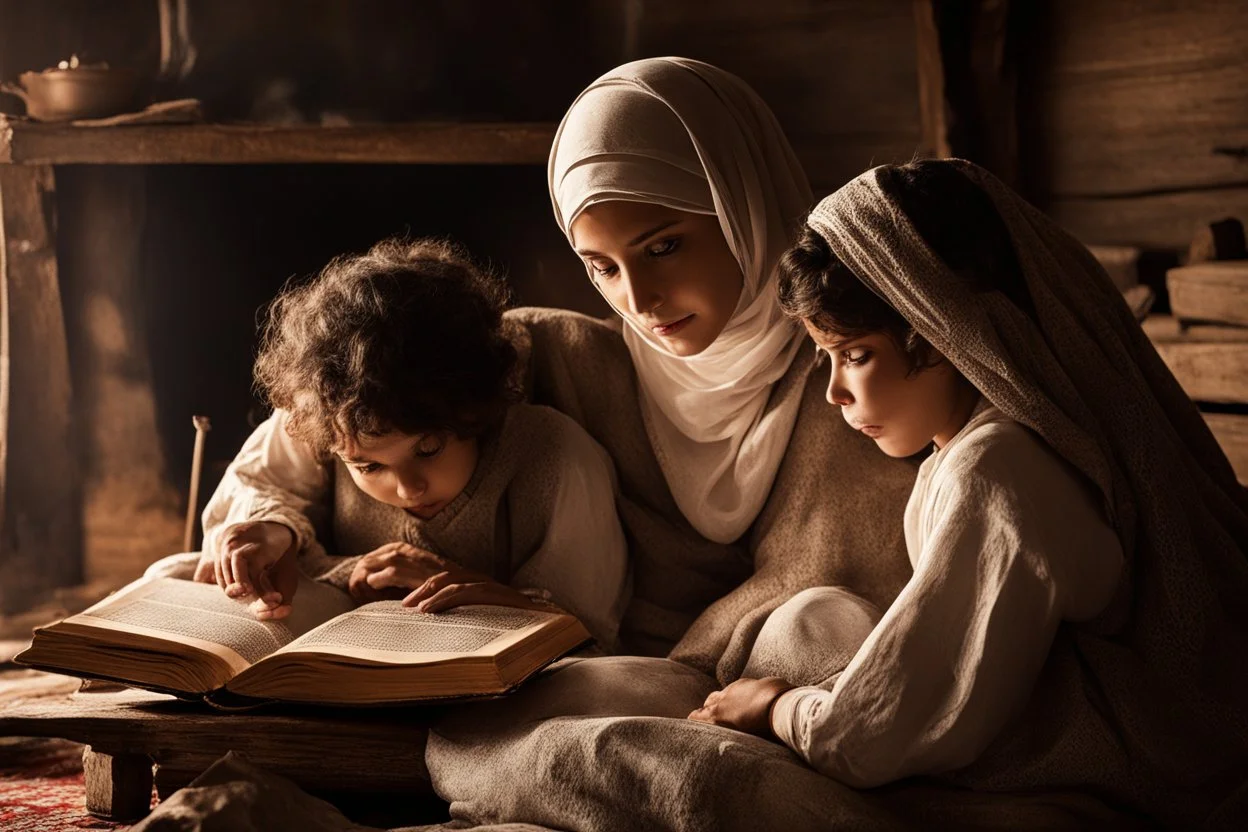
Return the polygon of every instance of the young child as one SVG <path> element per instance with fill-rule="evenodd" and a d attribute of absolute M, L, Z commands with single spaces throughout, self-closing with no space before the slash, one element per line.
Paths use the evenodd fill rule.
<path fill-rule="evenodd" d="M 781 302 L 831 362 L 828 402 L 891 457 L 927 452 L 905 516 L 905 537 L 915 574 L 839 675 L 821 686 L 796 687 L 786 678 L 742 679 L 711 696 L 689 717 L 779 739 L 817 769 L 851 786 L 871 787 L 912 775 L 947 775 L 960 784 L 1002 791 L 1078 786 L 1109 802 L 1180 826 L 1198 822 L 1228 798 L 1246 754 L 1243 717 L 1243 674 L 1209 675 L 1196 667 L 1221 667 L 1242 649 L 1243 615 L 1225 604 L 1248 588 L 1243 567 L 1244 497 L 1220 451 L 1141 333 L 1106 276 L 1082 247 L 984 171 L 959 161 L 933 161 L 873 169 L 818 205 L 781 267 Z M 834 621 L 846 602 L 842 591 L 814 590 L 780 608 L 763 630 L 802 620 L 813 637 L 788 649 L 819 652 L 843 638 L 820 621 Z"/>
<path fill-rule="evenodd" d="M 285 290 L 271 306 L 255 371 L 258 388 L 278 410 L 257 429 L 229 468 L 204 513 L 205 545 L 195 578 L 215 582 L 232 597 L 254 597 L 253 610 L 263 620 L 289 614 L 299 573 L 336 585 L 362 602 L 393 596 L 426 613 L 466 604 L 493 604 L 524 607 L 553 603 L 579 617 L 604 650 L 613 648 L 629 587 L 626 545 L 615 507 L 615 473 L 607 454 L 573 420 L 551 409 L 518 402 L 517 347 L 502 323 L 505 295 L 502 285 L 444 242 L 393 240 L 378 243 L 366 255 L 337 257 L 313 281 Z M 278 488 L 272 481 L 300 484 L 294 489 Z"/>

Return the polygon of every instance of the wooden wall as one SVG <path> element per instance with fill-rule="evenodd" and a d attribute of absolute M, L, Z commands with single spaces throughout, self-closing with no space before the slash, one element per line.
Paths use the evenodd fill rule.
<path fill-rule="evenodd" d="M 355 249 L 394 231 L 451 234 L 510 270 L 521 301 L 603 311 L 552 222 L 542 169 L 235 168 L 93 169 L 58 170 L 62 202 L 60 253 L 89 511 L 86 546 L 98 562 L 135 554 L 136 564 L 172 546 L 186 495 L 194 411 L 213 416 L 205 494 L 247 432 L 255 403 L 248 388 L 256 310 L 289 275 L 311 272 L 333 252 Z M 625 59 L 671 54 L 707 60 L 742 76 L 771 104 L 821 197 L 872 165 L 930 154 L 935 146 L 920 110 L 918 10 L 953 9 L 960 0 L 563 0 L 505 4 L 486 0 L 191 0 L 192 32 L 200 56 L 185 81 L 152 85 L 158 95 L 198 95 L 214 118 L 402 120 L 425 118 L 557 119 L 580 88 Z M 1248 143 L 1248 16 L 1239 0 L 981 0 L 978 7 L 1022 22 L 1011 42 L 1019 80 L 1009 126 L 987 121 L 986 131 L 1017 129 L 1017 140 L 988 142 L 1015 154 L 1020 188 L 1086 242 L 1178 251 L 1201 224 L 1229 214 L 1248 215 Z M 154 73 L 159 53 L 154 0 L 0 0 L 0 77 L 84 51 Z M 1012 94 L 1012 80 L 992 94 Z"/>
<path fill-rule="evenodd" d="M 637 4 L 637 56 L 674 54 L 708 61 L 737 74 L 751 83 L 776 113 L 805 168 L 819 197 L 876 164 L 907 161 L 922 151 L 916 66 L 915 18 L 912 0 L 768 0 L 723 0 L 713 3 L 690 0 L 654 0 Z"/>
<path fill-rule="evenodd" d="M 1248 8 L 1239 0 L 1059 0 L 1035 5 L 1026 38 L 1020 105 L 1023 167 L 1030 196 L 1084 242 L 1125 244 L 1154 249 L 1184 249 L 1199 226 L 1232 214 L 1248 220 Z"/>

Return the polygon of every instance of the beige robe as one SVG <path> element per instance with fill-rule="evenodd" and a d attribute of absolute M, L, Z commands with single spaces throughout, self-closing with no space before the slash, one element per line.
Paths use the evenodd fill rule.
<path fill-rule="evenodd" d="M 421 520 L 396 507 L 376 501 L 359 490 L 341 461 L 318 463 L 307 446 L 292 439 L 284 429 L 286 414 L 279 411 L 258 427 L 232 463 L 204 513 L 205 539 L 211 547 L 227 526 L 248 520 L 280 521 L 295 531 L 302 572 L 344 589 L 358 558 L 382 545 L 401 540 L 442 555 L 521 590 L 538 593 L 580 618 L 604 649 L 613 650 L 629 589 L 627 549 L 616 511 L 614 470 L 603 449 L 571 420 L 550 408 L 522 404 L 511 407 L 500 429 L 483 438 L 479 461 L 466 488 L 431 520 Z"/>
<path fill-rule="evenodd" d="M 830 690 L 802 686 L 779 697 L 771 719 L 777 736 L 820 772 L 854 787 L 875 787 L 910 775 L 943 773 L 969 765 L 1025 710 L 1061 622 L 1088 622 L 1112 600 L 1123 560 L 1120 542 L 1090 484 L 1034 434 L 983 402 L 968 423 L 947 445 L 924 462 L 906 512 L 905 530 L 914 576 Z M 819 603 L 812 603 L 799 614 L 819 617 Z"/>

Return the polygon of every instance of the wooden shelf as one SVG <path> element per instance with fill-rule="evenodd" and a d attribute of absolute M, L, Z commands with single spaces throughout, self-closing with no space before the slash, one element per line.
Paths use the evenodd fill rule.
<path fill-rule="evenodd" d="M 182 124 L 88 127 L 42 124 L 0 115 L 0 163 L 31 165 L 88 164 L 279 164 L 352 163 L 377 164 L 545 164 L 557 125 L 551 123 L 411 123 L 324 127 L 316 125 L 281 126 L 230 124 Z"/>

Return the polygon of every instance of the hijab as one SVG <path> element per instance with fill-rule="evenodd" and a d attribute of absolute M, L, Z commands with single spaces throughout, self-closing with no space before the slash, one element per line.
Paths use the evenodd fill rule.
<path fill-rule="evenodd" d="M 806 178 L 774 115 L 751 88 L 735 76 L 707 64 L 680 58 L 658 58 L 627 63 L 598 78 L 572 103 L 556 134 L 547 171 L 555 217 L 571 243 L 571 225 L 587 207 L 610 200 L 648 203 L 716 217 L 742 274 L 743 288 L 735 312 L 717 339 L 700 354 L 682 357 L 668 352 L 654 333 L 625 319 L 624 337 L 640 382 L 641 407 L 650 441 L 679 509 L 699 533 L 714 542 L 732 542 L 746 531 L 766 501 L 796 421 L 801 389 L 772 402 L 772 388 L 788 369 L 804 334 L 781 314 L 775 292 L 775 269 L 792 229 L 813 201 Z"/>

